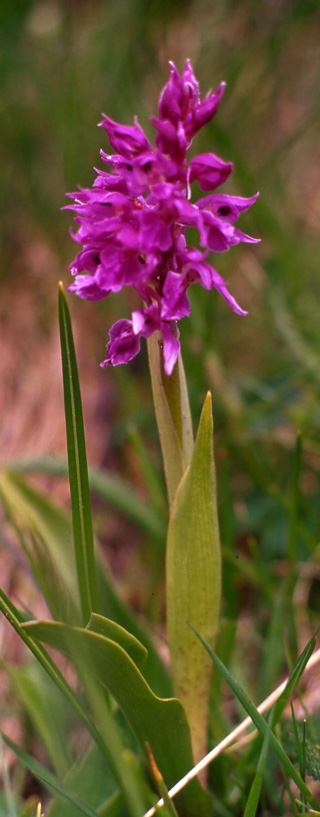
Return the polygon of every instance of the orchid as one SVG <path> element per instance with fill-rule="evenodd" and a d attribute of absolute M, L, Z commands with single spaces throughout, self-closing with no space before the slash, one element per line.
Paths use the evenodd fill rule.
<path fill-rule="evenodd" d="M 191 187 L 196 181 L 200 190 L 207 193 L 219 187 L 232 173 L 233 165 L 210 153 L 200 154 L 187 163 L 186 154 L 194 136 L 215 115 L 226 85 L 222 82 L 215 92 L 200 100 L 198 82 L 188 59 L 181 75 L 172 62 L 169 81 L 160 94 L 158 118 L 152 117 L 151 121 L 156 130 L 155 147 L 150 143 L 136 119 L 133 126 L 120 125 L 104 115 L 101 125 L 106 132 L 111 146 L 116 153 L 110 155 L 101 150 L 101 157 L 109 171 L 98 170 L 93 187 L 69 194 L 75 203 L 66 207 L 75 211 L 78 231 L 73 237 L 82 247 L 70 267 L 75 279 L 69 289 L 88 300 L 98 301 L 126 285 L 133 287 L 142 299 L 142 306 L 131 314 L 131 319 L 118 320 L 112 327 L 103 367 L 129 362 L 139 351 L 141 337 L 149 338 L 156 330 L 162 334 L 165 374 L 171 375 L 180 351 L 178 321 L 191 313 L 187 292 L 190 285 L 198 283 L 207 290 L 215 288 L 239 316 L 247 314 L 228 291 L 228 285 L 207 259 L 211 252 L 222 252 L 241 242 L 255 243 L 259 240 L 240 231 L 233 225 L 239 216 L 256 201 L 258 194 L 248 198 L 213 193 L 191 202 Z M 200 249 L 187 245 L 185 232 L 189 226 L 198 230 Z"/>

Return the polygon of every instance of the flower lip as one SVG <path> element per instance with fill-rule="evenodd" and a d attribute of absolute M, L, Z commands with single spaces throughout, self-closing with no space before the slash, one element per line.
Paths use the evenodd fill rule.
<path fill-rule="evenodd" d="M 210 196 L 203 197 L 197 202 L 197 206 L 201 209 L 205 209 L 211 211 L 220 216 L 231 214 L 238 218 L 241 214 L 249 209 L 256 201 L 259 196 L 259 191 L 256 194 L 249 198 L 244 198 L 244 197 L 221 194 L 213 194 Z"/>

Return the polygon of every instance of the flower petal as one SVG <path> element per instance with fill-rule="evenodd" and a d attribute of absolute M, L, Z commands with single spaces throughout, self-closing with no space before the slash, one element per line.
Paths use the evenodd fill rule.
<path fill-rule="evenodd" d="M 110 341 L 107 345 L 106 350 L 106 359 L 100 364 L 102 368 L 106 368 L 109 365 L 116 365 L 129 362 L 140 350 L 140 337 L 133 333 L 132 322 L 127 320 L 120 320 L 112 326 L 109 333 Z"/>
<path fill-rule="evenodd" d="M 189 182 L 191 183 L 195 180 L 197 180 L 201 190 L 205 191 L 212 190 L 224 183 L 233 170 L 233 164 L 230 162 L 225 162 L 213 153 L 205 153 L 204 154 L 200 154 L 192 159 L 189 166 Z"/>
<path fill-rule="evenodd" d="M 125 126 L 117 123 L 103 113 L 103 120 L 100 124 L 106 132 L 111 146 L 122 156 L 129 159 L 143 151 L 151 149 L 151 146 L 137 120 L 135 122 L 134 126 Z"/>
<path fill-rule="evenodd" d="M 174 332 L 172 326 L 164 322 L 161 325 L 161 329 L 163 337 L 163 346 L 164 368 L 165 373 L 169 376 L 171 375 L 180 351 L 180 342 L 177 336 L 178 332 L 176 325 Z"/>

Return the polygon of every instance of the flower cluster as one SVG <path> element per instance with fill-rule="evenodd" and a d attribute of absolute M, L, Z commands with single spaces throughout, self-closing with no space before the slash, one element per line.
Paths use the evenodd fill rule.
<path fill-rule="evenodd" d="M 215 114 L 224 91 L 224 82 L 212 93 L 200 101 L 198 83 L 188 59 L 181 77 L 172 63 L 170 78 L 159 97 L 159 117 L 150 119 L 156 130 L 155 147 L 149 142 L 136 119 L 133 126 L 122 126 L 104 115 L 101 123 L 116 154 L 110 155 L 101 150 L 101 156 L 109 170 L 99 170 L 93 188 L 70 194 L 76 202 L 68 207 L 77 213 L 75 220 L 80 227 L 74 238 L 82 247 L 70 268 L 76 277 L 70 288 L 84 299 L 99 300 L 127 285 L 134 287 L 141 297 L 143 306 L 133 312 L 130 320 L 120 320 L 111 327 L 106 359 L 101 365 L 126 363 L 138 353 L 142 336 L 147 338 L 157 330 L 162 333 L 165 372 L 170 375 L 177 359 L 180 347 L 177 321 L 190 313 L 190 305 L 186 292 L 191 284 L 198 282 L 206 289 L 216 288 L 234 311 L 246 315 L 228 291 L 227 284 L 207 260 L 210 251 L 221 252 L 240 242 L 258 241 L 233 226 L 238 217 L 254 203 L 258 195 L 248 198 L 212 193 L 191 203 L 191 184 L 196 181 L 201 191 L 208 193 L 221 185 L 233 171 L 233 165 L 210 153 L 197 154 L 187 166 L 186 153 L 194 136 Z M 185 235 L 186 227 L 194 227 L 198 230 L 201 250 L 187 245 Z"/>

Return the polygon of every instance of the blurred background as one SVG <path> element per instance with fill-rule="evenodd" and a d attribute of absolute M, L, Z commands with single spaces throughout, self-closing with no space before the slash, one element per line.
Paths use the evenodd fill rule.
<path fill-rule="evenodd" d="M 213 151 L 236 167 L 224 191 L 249 197 L 260 190 L 259 202 L 240 220 L 240 229 L 262 238 L 261 245 L 240 245 L 212 261 L 230 285 L 230 291 L 250 314 L 245 319 L 233 314 L 218 294 L 193 286 L 191 318 L 181 322 L 182 348 L 195 424 L 207 389 L 213 390 L 217 466 L 219 474 L 222 538 L 230 563 L 240 555 L 276 564 L 276 572 L 285 571 L 289 525 L 287 507 L 290 495 L 297 429 L 303 434 L 303 454 L 299 500 L 299 558 L 306 560 L 317 552 L 320 516 L 319 468 L 320 460 L 320 407 L 319 258 L 320 186 L 319 93 L 320 71 L 320 7 L 317 0 L 116 0 L 12 0 L 2 8 L 0 52 L 2 181 L 1 186 L 1 268 L 0 447 L 3 462 L 50 455 L 66 455 L 57 314 L 57 284 L 62 278 L 66 289 L 72 280 L 68 268 L 77 250 L 69 235 L 73 214 L 62 210 L 66 192 L 92 183 L 101 148 L 109 149 L 105 134 L 97 126 L 102 113 L 129 125 L 135 114 L 152 139 L 154 131 L 147 118 L 156 112 L 159 93 L 168 78 L 168 61 L 173 59 L 181 72 L 186 57 L 191 59 L 203 96 L 223 79 L 228 83 L 217 117 L 194 140 L 192 152 Z M 110 325 L 132 311 L 131 293 L 125 292 L 94 305 L 69 295 L 83 395 L 89 462 L 122 477 L 148 502 L 150 468 L 161 465 L 148 376 L 146 349 L 128 366 L 100 370 Z M 152 543 L 139 529 L 132 530 L 119 516 L 96 506 L 97 528 L 106 544 L 112 569 L 122 575 L 130 603 L 144 611 L 151 602 L 153 582 L 146 579 Z M 69 502 L 65 482 L 49 481 L 51 493 Z"/>

